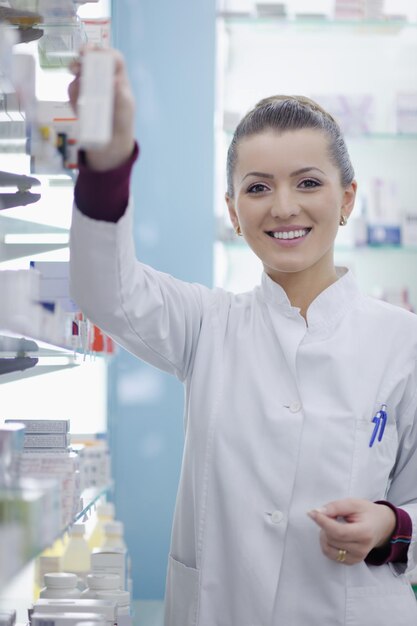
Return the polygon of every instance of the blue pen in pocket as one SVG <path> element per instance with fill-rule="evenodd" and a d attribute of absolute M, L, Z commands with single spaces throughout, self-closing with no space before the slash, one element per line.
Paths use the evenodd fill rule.
<path fill-rule="evenodd" d="M 384 432 L 387 420 L 387 414 L 386 410 L 387 406 L 386 404 L 382 404 L 380 409 L 373 418 L 372 421 L 375 425 L 373 430 L 369 444 L 369 447 L 372 447 L 374 443 L 378 434 L 378 441 L 381 442 Z"/>

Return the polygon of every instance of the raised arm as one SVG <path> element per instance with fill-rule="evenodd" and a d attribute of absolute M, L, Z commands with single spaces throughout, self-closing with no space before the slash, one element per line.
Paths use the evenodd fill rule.
<path fill-rule="evenodd" d="M 134 102 L 123 59 L 118 52 L 114 51 L 115 59 L 115 93 L 113 138 L 104 150 L 91 150 L 80 154 L 80 168 L 75 190 L 75 199 L 70 244 L 70 271 L 72 296 L 86 315 L 125 348 L 142 359 L 183 379 L 190 370 L 205 310 L 213 299 L 213 292 L 202 286 L 183 282 L 140 263 L 136 258 L 132 230 L 132 204 L 129 200 L 130 173 L 138 152 L 133 135 Z M 74 65 L 75 78 L 69 90 L 72 105 L 77 110 L 81 64 Z"/>

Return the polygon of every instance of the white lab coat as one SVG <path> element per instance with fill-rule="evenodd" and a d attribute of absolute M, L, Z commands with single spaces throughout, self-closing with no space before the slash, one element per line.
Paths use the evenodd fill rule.
<path fill-rule="evenodd" d="M 416 566 L 417 498 L 417 315 L 360 294 L 350 271 L 318 296 L 308 309 L 308 327 L 298 309 L 291 306 L 283 289 L 264 274 L 260 287 L 240 295 L 183 282 L 139 263 L 135 258 L 130 208 L 117 224 L 94 221 L 75 210 L 71 238 L 72 294 L 87 316 L 134 355 L 178 377 L 185 385 L 185 448 L 175 513 L 167 577 L 166 626 L 411 626 L 417 625 L 417 604 L 404 575 L 405 565 L 344 566 L 323 556 L 319 544 L 319 529 L 306 512 L 329 501 L 351 496 L 371 500 L 386 499 L 406 509 L 413 519 L 413 535 L 407 568 Z M 382 441 L 369 448 L 373 414 L 386 402 L 389 421 Z"/>

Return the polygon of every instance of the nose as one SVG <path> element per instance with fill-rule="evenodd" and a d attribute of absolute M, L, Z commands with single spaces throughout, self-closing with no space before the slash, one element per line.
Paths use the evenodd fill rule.
<path fill-rule="evenodd" d="M 281 190 L 277 190 L 273 197 L 273 202 L 271 208 L 271 214 L 274 218 L 278 218 L 282 220 L 290 219 L 290 217 L 298 215 L 300 211 L 300 209 L 295 199 L 290 192 L 284 189 L 279 189 Z"/>

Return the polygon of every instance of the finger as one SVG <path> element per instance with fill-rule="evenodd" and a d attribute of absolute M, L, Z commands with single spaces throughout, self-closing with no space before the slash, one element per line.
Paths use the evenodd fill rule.
<path fill-rule="evenodd" d="M 358 551 L 357 546 L 352 546 L 349 544 L 337 546 L 329 543 L 323 531 L 320 535 L 320 544 L 323 554 L 329 559 L 338 563 L 348 565 L 352 565 L 363 561 L 366 555 L 362 551 Z"/>
<path fill-rule="evenodd" d="M 68 87 L 68 94 L 70 102 L 71 105 L 75 113 L 76 111 L 77 113 L 77 102 L 78 100 L 80 87 L 79 78 L 77 78 L 72 81 Z"/>
<path fill-rule="evenodd" d="M 71 61 L 68 68 L 71 73 L 76 76 L 79 76 L 81 71 L 81 62 L 79 59 L 75 59 Z"/>
<path fill-rule="evenodd" d="M 356 542 L 360 540 L 362 531 L 360 523 L 346 523 L 332 518 L 315 510 L 308 513 L 308 514 L 313 521 L 323 530 L 331 541 L 337 545 L 352 542 Z"/>
<path fill-rule="evenodd" d="M 324 509 L 327 515 L 331 517 L 343 517 L 347 519 L 351 519 L 363 512 L 365 507 L 367 503 L 363 500 L 355 498 L 346 498 L 330 502 L 325 505 Z"/>

